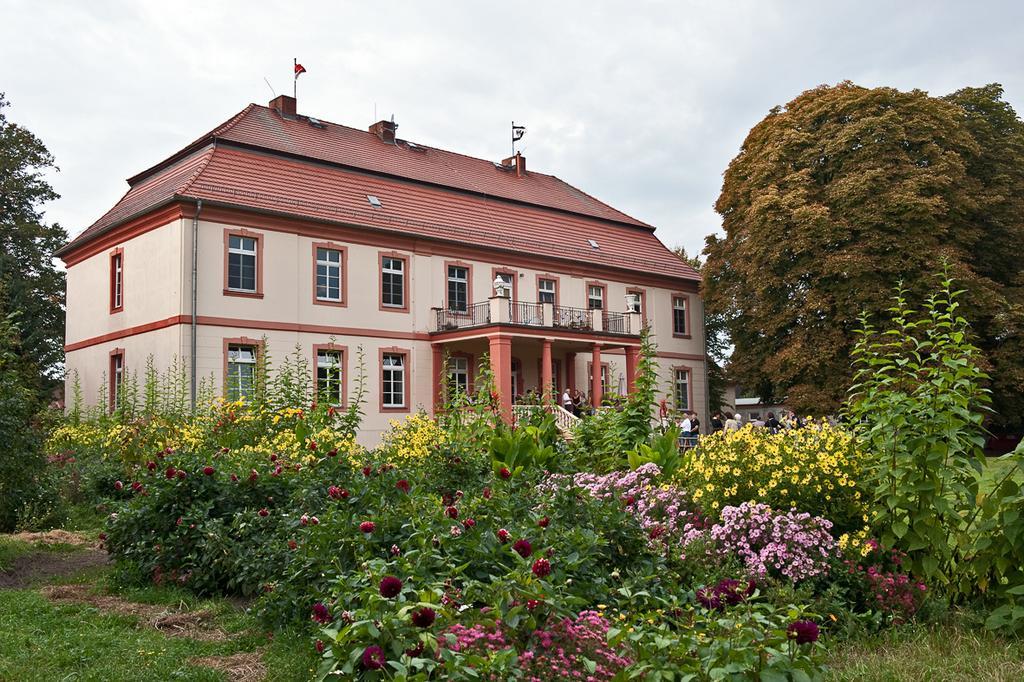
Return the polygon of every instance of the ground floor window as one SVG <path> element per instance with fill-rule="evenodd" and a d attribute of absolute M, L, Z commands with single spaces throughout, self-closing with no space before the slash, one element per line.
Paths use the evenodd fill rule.
<path fill-rule="evenodd" d="M 116 351 L 110 355 L 110 403 L 109 407 L 111 412 L 116 411 L 120 406 L 122 401 L 125 369 L 124 362 L 124 353 L 120 351 Z"/>
<path fill-rule="evenodd" d="M 406 380 L 405 369 L 406 358 L 404 354 L 396 353 L 383 353 L 382 358 L 382 408 L 405 408 L 405 390 Z"/>
<path fill-rule="evenodd" d="M 685 369 L 676 369 L 674 372 L 674 396 L 676 409 L 681 410 L 690 410 L 689 397 L 689 370 Z"/>
<path fill-rule="evenodd" d="M 450 390 L 454 393 L 468 394 L 469 390 L 469 359 L 465 357 L 450 357 L 448 363 L 448 380 Z"/>
<path fill-rule="evenodd" d="M 343 355 L 341 350 L 318 350 L 316 368 L 317 394 L 319 399 L 324 400 L 333 405 L 341 405 L 343 401 Z"/>
<path fill-rule="evenodd" d="M 255 345 L 235 344 L 228 344 L 226 397 L 232 401 L 252 398 L 255 392 L 256 380 L 256 367 L 257 349 Z"/>

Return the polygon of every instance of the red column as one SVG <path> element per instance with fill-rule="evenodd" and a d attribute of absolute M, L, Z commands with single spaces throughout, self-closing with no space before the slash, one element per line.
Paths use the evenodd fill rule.
<path fill-rule="evenodd" d="M 603 387 L 601 381 L 601 345 L 595 343 L 592 348 L 591 373 L 591 404 L 595 409 L 601 405 Z"/>
<path fill-rule="evenodd" d="M 635 389 L 637 364 L 639 359 L 639 349 L 634 347 L 625 347 L 627 393 L 632 393 Z"/>
<path fill-rule="evenodd" d="M 512 357 L 511 352 L 511 338 L 498 335 L 489 336 L 489 352 L 492 372 L 494 376 L 499 399 L 500 410 L 502 418 L 508 424 L 512 424 L 512 400 L 513 392 L 511 372 Z"/>
<path fill-rule="evenodd" d="M 553 398 L 552 367 L 552 354 L 551 349 L 552 343 L 550 339 L 542 338 L 541 373 L 542 399 L 546 404 L 552 402 Z"/>
<path fill-rule="evenodd" d="M 569 352 L 565 354 L 566 370 L 566 386 L 571 389 L 576 389 L 575 380 L 575 368 L 576 352 Z"/>
<path fill-rule="evenodd" d="M 444 348 L 444 344 L 434 344 L 432 347 L 432 385 L 433 407 L 435 417 L 443 407 L 442 377 L 444 376 L 443 358 Z"/>

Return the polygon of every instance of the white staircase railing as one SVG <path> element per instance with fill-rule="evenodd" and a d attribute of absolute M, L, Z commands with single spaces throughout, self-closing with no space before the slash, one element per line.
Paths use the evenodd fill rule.
<path fill-rule="evenodd" d="M 565 438 L 570 439 L 574 428 L 580 420 L 580 418 L 560 405 L 513 405 L 513 413 L 514 423 L 518 425 L 522 421 L 529 418 L 538 411 L 546 411 L 554 416 L 556 425 L 559 430 Z"/>

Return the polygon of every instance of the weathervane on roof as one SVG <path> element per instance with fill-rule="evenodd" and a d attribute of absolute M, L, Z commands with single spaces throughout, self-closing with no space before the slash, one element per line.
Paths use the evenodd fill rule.
<path fill-rule="evenodd" d="M 526 130 L 526 126 L 517 126 L 513 119 L 511 129 L 512 151 L 512 156 L 516 155 L 515 143 L 525 135 Z"/>

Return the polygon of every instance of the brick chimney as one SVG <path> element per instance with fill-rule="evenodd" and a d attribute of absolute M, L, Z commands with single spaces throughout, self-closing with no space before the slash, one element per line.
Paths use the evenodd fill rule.
<path fill-rule="evenodd" d="M 517 177 L 523 177 L 526 173 L 526 159 L 520 152 L 516 152 L 516 154 L 512 157 L 507 158 L 502 161 L 502 165 L 509 167 L 514 167 L 516 172 Z"/>
<path fill-rule="evenodd" d="M 396 136 L 396 132 L 398 125 L 393 121 L 381 120 L 369 127 L 369 132 L 376 135 L 384 142 L 388 144 L 395 144 Z"/>
<path fill-rule="evenodd" d="M 268 106 L 272 109 L 278 111 L 282 116 L 295 117 L 297 114 L 297 99 L 286 95 L 280 95 L 270 101 Z"/>

